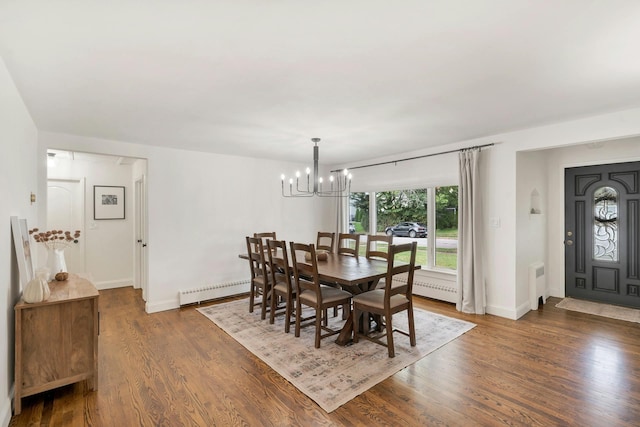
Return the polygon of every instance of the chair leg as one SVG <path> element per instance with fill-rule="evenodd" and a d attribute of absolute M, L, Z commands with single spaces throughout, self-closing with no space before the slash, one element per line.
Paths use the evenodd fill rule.
<path fill-rule="evenodd" d="M 392 317 L 390 314 L 385 318 L 386 324 L 386 330 L 388 350 L 389 357 L 391 358 L 395 357 L 395 351 L 394 347 L 393 334 Z"/>
<path fill-rule="evenodd" d="M 272 294 L 272 298 L 270 300 L 270 309 L 269 322 L 270 324 L 274 324 L 275 314 L 277 301 Z"/>
<path fill-rule="evenodd" d="M 320 348 L 321 332 L 322 331 L 321 324 L 322 320 L 322 315 L 323 311 L 326 313 L 326 309 L 324 310 L 318 308 L 316 309 L 315 330 L 315 348 Z"/>
<path fill-rule="evenodd" d="M 263 321 L 266 317 L 266 309 L 268 300 L 267 295 L 268 297 L 268 293 L 266 287 L 263 290 L 261 305 L 261 318 Z"/>
<path fill-rule="evenodd" d="M 297 298 L 296 303 L 295 324 L 295 337 L 299 337 L 300 336 L 300 332 L 301 312 L 301 304 L 299 300 Z"/>
<path fill-rule="evenodd" d="M 250 289 L 250 293 L 249 304 L 250 304 L 249 311 L 251 313 L 253 313 L 254 307 L 255 289 L 255 286 L 252 282 Z"/>
<path fill-rule="evenodd" d="M 285 333 L 289 333 L 290 331 L 290 320 L 292 312 L 292 306 L 293 302 L 291 297 L 289 295 L 286 300 L 285 319 Z"/>
<path fill-rule="evenodd" d="M 416 338 L 414 320 L 414 316 L 412 304 L 410 302 L 408 309 L 408 324 L 409 328 L 410 344 L 412 346 L 416 346 Z"/>

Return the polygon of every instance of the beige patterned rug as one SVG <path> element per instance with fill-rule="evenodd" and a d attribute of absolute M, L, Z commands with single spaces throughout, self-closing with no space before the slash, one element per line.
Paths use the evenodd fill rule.
<path fill-rule="evenodd" d="M 319 350 L 314 348 L 314 327 L 301 328 L 301 336 L 295 339 L 293 325 L 289 334 L 284 334 L 284 316 L 277 316 L 273 326 L 267 320 L 260 320 L 259 310 L 248 313 L 248 300 L 240 300 L 197 309 L 255 355 L 266 363 L 326 411 L 330 412 L 397 372 L 477 326 L 472 323 L 432 313 L 414 308 L 417 343 L 416 347 L 409 346 L 409 338 L 395 332 L 394 337 L 396 358 L 388 358 L 387 348 L 363 339 L 356 344 L 343 347 L 336 345 L 334 337 L 323 339 Z M 394 315 L 394 326 L 406 330 L 406 314 Z M 330 325 L 339 327 L 343 322 L 340 316 L 330 319 Z"/>
<path fill-rule="evenodd" d="M 570 298 L 565 298 L 556 305 L 556 307 L 579 312 L 606 317 L 621 320 L 640 323 L 640 310 L 612 305 L 576 299 Z"/>

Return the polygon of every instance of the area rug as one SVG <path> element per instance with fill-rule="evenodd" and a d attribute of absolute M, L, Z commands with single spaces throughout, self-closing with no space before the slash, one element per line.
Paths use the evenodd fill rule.
<path fill-rule="evenodd" d="M 570 298 L 565 298 L 556 305 L 557 307 L 569 310 L 626 321 L 640 323 L 640 310 L 612 305 L 581 300 Z"/>
<path fill-rule="evenodd" d="M 300 338 L 295 338 L 293 324 L 290 333 L 284 333 L 284 317 L 278 315 L 273 326 L 266 320 L 260 320 L 259 310 L 248 313 L 248 299 L 196 309 L 217 325 L 314 401 L 327 412 L 331 412 L 376 384 L 465 333 L 477 325 L 472 323 L 432 313 L 419 309 L 414 309 L 417 344 L 415 348 L 410 346 L 408 337 L 394 333 L 396 358 L 388 358 L 387 348 L 364 339 L 344 347 L 335 344 L 336 335 L 322 340 L 320 349 L 314 349 L 314 326 L 302 328 Z M 400 313 L 393 316 L 394 327 L 407 330 L 407 313 Z M 340 316 L 330 318 L 330 327 L 338 328 L 344 323 Z"/>

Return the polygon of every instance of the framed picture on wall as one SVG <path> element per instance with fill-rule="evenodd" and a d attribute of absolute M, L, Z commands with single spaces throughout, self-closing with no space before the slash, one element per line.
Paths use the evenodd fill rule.
<path fill-rule="evenodd" d="M 125 219 L 125 186 L 104 186 L 94 185 L 94 220 L 102 220 Z"/>

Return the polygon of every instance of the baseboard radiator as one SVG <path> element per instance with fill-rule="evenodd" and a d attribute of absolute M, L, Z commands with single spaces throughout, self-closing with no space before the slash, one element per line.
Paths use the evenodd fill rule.
<path fill-rule="evenodd" d="M 536 310 L 538 309 L 540 298 L 544 302 L 546 299 L 546 289 L 545 266 L 543 262 L 537 262 L 530 265 L 528 269 L 529 301 L 530 299 L 531 310 Z"/>
<path fill-rule="evenodd" d="M 457 283 L 455 277 L 447 277 L 435 274 L 431 275 L 427 274 L 417 275 L 414 276 L 413 290 L 412 294 L 452 303 L 457 303 Z M 406 284 L 407 280 L 406 275 L 400 275 L 394 278 L 394 282 Z"/>
<path fill-rule="evenodd" d="M 197 288 L 179 290 L 179 302 L 181 306 L 184 305 L 198 303 L 221 298 L 237 295 L 250 292 L 249 291 L 250 280 L 241 280 L 204 286 Z"/>

